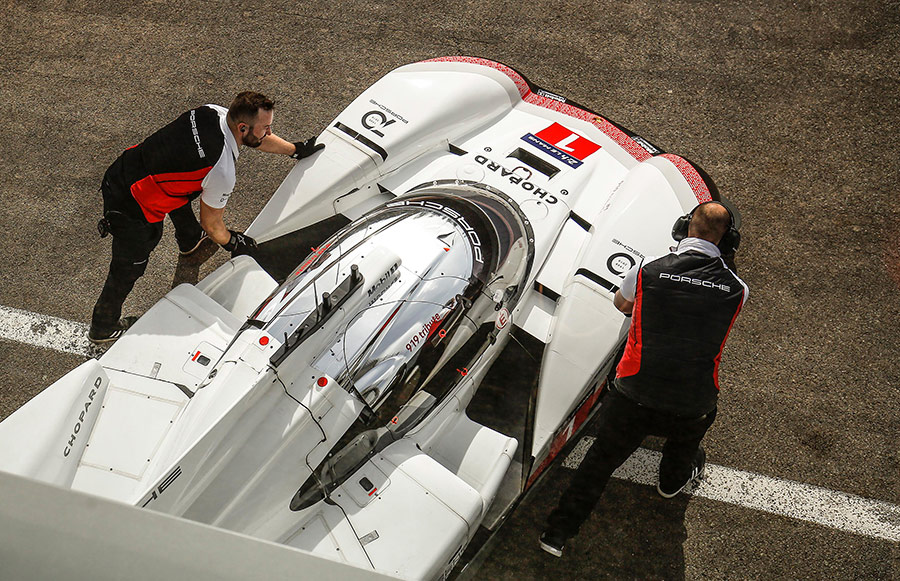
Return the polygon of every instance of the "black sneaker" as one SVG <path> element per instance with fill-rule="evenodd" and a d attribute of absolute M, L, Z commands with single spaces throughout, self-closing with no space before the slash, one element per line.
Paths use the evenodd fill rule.
<path fill-rule="evenodd" d="M 546 552 L 557 557 L 562 557 L 566 539 L 559 533 L 549 528 L 548 530 L 543 532 L 539 539 L 540 547 Z"/>
<path fill-rule="evenodd" d="M 98 330 L 92 326 L 88 332 L 88 340 L 95 344 L 101 344 L 114 341 L 119 338 L 137 321 L 138 317 L 131 316 L 121 318 L 112 329 Z"/>
<path fill-rule="evenodd" d="M 178 242 L 179 250 L 181 256 L 187 256 L 193 254 L 203 243 L 208 237 L 208 234 L 204 231 L 202 231 L 200 237 L 196 242 L 192 243 L 183 243 L 180 241 L 176 241 Z"/>
<path fill-rule="evenodd" d="M 690 484 L 694 484 L 698 482 L 703 478 L 705 471 L 705 451 L 701 446 L 697 452 L 693 465 L 691 474 L 688 480 L 678 486 L 663 485 L 662 481 L 657 486 L 657 492 L 663 497 L 668 499 L 674 497 Z"/>

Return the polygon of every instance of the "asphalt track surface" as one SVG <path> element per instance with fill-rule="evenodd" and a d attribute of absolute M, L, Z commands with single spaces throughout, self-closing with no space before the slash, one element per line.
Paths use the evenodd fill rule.
<path fill-rule="evenodd" d="M 316 135 L 362 90 L 396 66 L 437 56 L 470 54 L 504 62 L 544 87 L 578 102 L 704 167 L 744 215 L 739 270 L 752 294 L 730 338 L 722 363 L 719 418 L 704 441 L 710 463 L 900 505 L 900 333 L 900 202 L 897 197 L 900 114 L 900 5 L 896 2 L 460 2 L 340 2 L 313 5 L 262 0 L 254 5 L 212 1 L 82 2 L 6 2 L 0 21 L 0 233 L 0 305 L 86 323 L 108 266 L 109 241 L 97 238 L 100 176 L 117 154 L 186 109 L 208 102 L 226 104 L 237 90 L 255 89 L 276 98 L 275 132 L 292 140 Z M 615 478 L 580 536 L 571 542 L 563 559 L 551 558 L 536 547 L 541 524 L 573 472 L 558 465 L 505 524 L 477 577 L 489 579 L 900 579 L 898 543 L 694 495 L 663 501 L 649 485 Z M 5 417 L 84 358 L 0 338 L 0 418 Z M 238 184 L 225 218 L 233 228 L 246 227 L 293 164 L 289 159 L 245 151 L 238 161 Z M 203 263 L 178 262 L 169 224 L 163 239 L 126 306 L 127 313 L 142 314 L 176 282 L 203 276 L 226 259 L 221 250 Z"/>

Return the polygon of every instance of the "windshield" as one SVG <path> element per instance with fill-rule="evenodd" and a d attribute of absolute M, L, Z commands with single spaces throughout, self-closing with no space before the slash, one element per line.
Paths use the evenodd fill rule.
<path fill-rule="evenodd" d="M 322 293 L 338 294 L 338 287 L 349 278 L 354 264 L 364 276 L 361 286 L 335 316 L 342 317 L 335 336 L 318 347 L 311 360 L 312 367 L 332 377 L 347 388 L 353 387 L 374 410 L 382 405 L 394 385 L 409 377 L 422 352 L 444 344 L 465 319 L 466 338 L 485 322 L 493 322 L 501 305 L 511 310 L 518 299 L 531 262 L 531 234 L 526 222 L 504 195 L 481 186 L 452 182 L 420 188 L 379 208 L 335 234 L 311 253 L 256 311 L 252 318 L 272 335 L 286 340 L 304 326 L 322 319 Z M 433 366 L 442 364 L 448 357 L 429 357 L 428 368 L 417 367 L 417 376 L 423 381 L 435 375 Z M 473 305 L 484 303 L 484 307 L 473 310 Z M 459 338 L 456 348 L 466 340 Z"/>

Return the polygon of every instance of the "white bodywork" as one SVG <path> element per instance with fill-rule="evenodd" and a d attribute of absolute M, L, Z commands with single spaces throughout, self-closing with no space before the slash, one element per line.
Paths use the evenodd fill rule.
<path fill-rule="evenodd" d="M 531 484 L 588 417 L 630 322 L 613 307 L 612 296 L 626 269 L 643 257 L 667 252 L 672 222 L 711 194 L 691 164 L 659 150 L 601 118 L 542 91 L 535 93 L 515 71 L 493 62 L 455 57 L 405 66 L 391 72 L 356 99 L 319 137 L 326 150 L 298 163 L 248 230 L 261 244 L 340 214 L 354 221 L 304 259 L 305 252 L 296 256 L 297 269 L 281 287 L 251 257 L 236 257 L 195 286 L 179 285 L 154 306 L 102 358 L 83 363 L 0 424 L 0 470 L 270 541 L 401 578 L 432 579 L 447 575 L 491 510 L 499 514 Z M 525 438 L 516 438 L 472 421 L 465 412 L 487 373 L 514 333 L 526 333 L 544 347 Z M 329 311 L 320 305 L 325 291 L 338 303 Z M 492 509 L 500 489 L 514 491 Z"/>

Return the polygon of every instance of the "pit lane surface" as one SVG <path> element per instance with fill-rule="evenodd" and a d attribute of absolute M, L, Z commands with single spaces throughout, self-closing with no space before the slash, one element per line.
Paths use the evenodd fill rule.
<path fill-rule="evenodd" d="M 207 102 L 227 104 L 235 92 L 252 87 L 277 99 L 275 132 L 295 140 L 316 134 L 363 89 L 395 66 L 449 53 L 475 55 L 507 63 L 548 89 L 563 94 L 705 168 L 744 215 L 739 271 L 751 288 L 751 298 L 734 329 L 722 362 L 720 413 L 704 444 L 712 464 L 900 505 L 900 373 L 897 368 L 900 291 L 900 204 L 897 200 L 900 100 L 900 6 L 895 2 L 752 3 L 480 2 L 453 4 L 337 3 L 319 6 L 263 0 L 255 8 L 211 2 L 9 3 L 3 16 L 0 98 L 0 222 L 5 238 L 0 260 L 0 306 L 86 322 L 107 268 L 109 241 L 96 238 L 99 177 L 117 154 L 186 109 Z M 571 476 L 571 469 L 556 467 L 504 525 L 478 579 L 645 579 L 900 578 L 900 553 L 895 542 L 697 496 L 661 500 L 651 486 L 614 478 L 599 508 L 560 561 L 536 548 L 541 523 Z M 6 416 L 83 359 L 79 356 L 0 338 L 0 418 Z M 238 162 L 238 185 L 225 218 L 234 228 L 247 226 L 294 162 L 245 150 Z M 170 227 L 125 308 L 130 313 L 143 313 L 175 282 L 205 275 L 226 258 L 221 250 L 202 264 L 178 260 Z"/>

